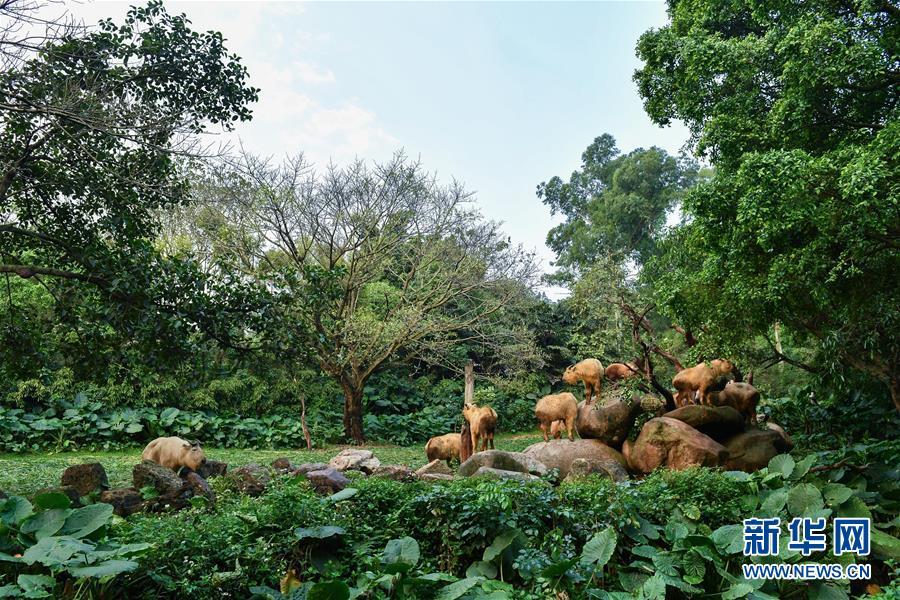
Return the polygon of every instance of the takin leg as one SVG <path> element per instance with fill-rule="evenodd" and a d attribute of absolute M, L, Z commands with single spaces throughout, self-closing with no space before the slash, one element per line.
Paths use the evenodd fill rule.
<path fill-rule="evenodd" d="M 592 404 L 592 394 L 593 390 L 591 384 L 585 380 L 584 384 L 585 392 L 585 404 Z"/>
<path fill-rule="evenodd" d="M 570 441 L 574 441 L 574 434 L 573 434 L 575 426 L 575 417 L 573 416 L 565 420 L 566 429 L 567 429 L 568 438 Z"/>
<path fill-rule="evenodd" d="M 546 423 L 542 422 L 540 424 L 540 430 L 541 428 L 543 434 L 544 442 L 548 442 L 549 441 L 548 434 L 547 429 L 548 431 L 548 426 Z"/>

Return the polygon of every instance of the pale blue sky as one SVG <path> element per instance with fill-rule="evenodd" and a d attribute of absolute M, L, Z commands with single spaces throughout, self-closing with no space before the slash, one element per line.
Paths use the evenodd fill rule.
<path fill-rule="evenodd" d="M 241 125 L 236 135 L 250 150 L 275 157 L 303 150 L 317 165 L 360 158 L 383 159 L 401 147 L 444 180 L 455 177 L 477 192 L 478 203 L 486 217 L 503 221 L 511 239 L 537 251 L 548 270 L 553 256 L 543 241 L 554 220 L 533 193 L 537 184 L 556 174 L 566 176 L 579 165 L 581 152 L 597 134 L 612 133 L 622 150 L 657 145 L 677 153 L 688 136 L 681 125 L 660 129 L 648 120 L 630 77 L 639 65 L 633 49 L 641 32 L 666 23 L 665 6 L 661 1 L 558 3 L 382 2 L 168 2 L 170 12 L 186 12 L 197 28 L 222 30 L 230 48 L 245 59 L 253 84 L 263 89 L 253 122 Z M 88 21 L 123 15 L 127 2 L 72 4 L 69 10 Z"/>

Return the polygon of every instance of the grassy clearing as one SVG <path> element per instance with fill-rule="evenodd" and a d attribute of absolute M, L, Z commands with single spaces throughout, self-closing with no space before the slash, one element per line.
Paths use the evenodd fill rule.
<path fill-rule="evenodd" d="M 84 451 L 53 453 L 21 454 L 0 454 L 0 490 L 10 493 L 29 495 L 40 489 L 58 485 L 63 470 L 68 466 L 89 462 L 100 462 L 106 469 L 111 487 L 130 486 L 132 466 L 140 461 L 141 448 L 118 451 Z M 354 446 L 342 445 L 333 445 L 311 451 L 301 450 L 251 450 L 206 448 L 208 458 L 225 461 L 233 467 L 253 462 L 267 464 L 279 457 L 287 457 L 296 464 L 307 462 L 326 462 L 341 450 Z M 426 463 L 424 444 L 407 447 L 388 445 L 367 445 L 383 463 L 404 464 L 416 469 Z M 541 439 L 540 433 L 499 434 L 495 441 L 496 448 L 511 451 L 519 451 Z"/>

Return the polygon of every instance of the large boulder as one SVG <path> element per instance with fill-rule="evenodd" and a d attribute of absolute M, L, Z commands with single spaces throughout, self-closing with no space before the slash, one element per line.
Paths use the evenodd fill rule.
<path fill-rule="evenodd" d="M 397 481 L 409 481 L 416 478 L 416 474 L 412 469 L 405 465 L 400 465 L 392 464 L 390 465 L 382 465 L 378 467 L 373 471 L 372 476 L 390 479 Z"/>
<path fill-rule="evenodd" d="M 340 491 L 350 484 L 350 479 L 338 471 L 332 468 L 326 468 L 321 470 L 308 472 L 305 476 L 316 491 L 323 494 L 330 495 Z"/>
<path fill-rule="evenodd" d="M 641 411 L 641 404 L 637 401 L 614 400 L 601 406 L 597 404 L 587 404 L 583 401 L 579 404 L 576 422 L 576 428 L 581 438 L 599 440 L 608 446 L 618 448 L 627 437 L 638 415 Z"/>
<path fill-rule="evenodd" d="M 117 515 L 124 518 L 141 511 L 144 505 L 144 501 L 140 493 L 133 488 L 118 488 L 104 491 L 100 494 L 99 501 L 113 506 L 113 512 Z"/>
<path fill-rule="evenodd" d="M 206 462 L 200 465 L 196 471 L 199 475 L 205 479 L 209 479 L 215 477 L 226 475 L 228 465 L 224 462 L 212 460 L 207 460 Z"/>
<path fill-rule="evenodd" d="M 144 461 L 134 467 L 132 473 L 133 483 L 133 487 L 138 490 L 148 486 L 154 488 L 160 496 L 174 496 L 179 493 L 183 485 L 183 481 L 173 470 L 151 461 Z"/>
<path fill-rule="evenodd" d="M 735 409 L 729 406 L 687 405 L 664 414 L 665 417 L 679 420 L 707 435 L 720 443 L 724 440 L 744 430 L 745 422 L 743 415 Z"/>
<path fill-rule="evenodd" d="M 329 468 L 326 463 L 304 463 L 293 467 L 291 471 L 292 474 L 301 475 L 305 475 L 312 471 L 318 471 L 323 470 Z"/>
<path fill-rule="evenodd" d="M 328 467 L 340 471 L 354 470 L 361 471 L 366 474 L 371 474 L 380 464 L 380 460 L 374 456 L 372 451 L 360 449 L 345 449 L 337 455 L 328 463 Z"/>
<path fill-rule="evenodd" d="M 773 422 L 767 422 L 766 425 L 767 429 L 777 432 L 781 436 L 783 445 L 786 447 L 785 452 L 789 451 L 794 448 L 794 443 L 790 435 L 779 425 Z"/>
<path fill-rule="evenodd" d="M 550 469 L 558 469 L 560 478 L 566 477 L 569 473 L 574 460 L 580 458 L 590 459 L 602 461 L 611 460 L 625 468 L 627 464 L 621 453 L 598 440 L 590 439 L 582 439 L 574 441 L 562 440 L 553 440 L 534 444 L 525 449 L 523 453 L 535 459 Z"/>
<path fill-rule="evenodd" d="M 96 462 L 70 466 L 62 473 L 61 482 L 61 486 L 72 486 L 78 492 L 80 496 L 86 496 L 97 491 L 109 489 L 108 479 L 105 470 L 101 464 Z"/>
<path fill-rule="evenodd" d="M 418 477 L 423 478 L 427 475 L 446 475 L 452 478 L 453 472 L 446 464 L 446 463 L 438 458 L 419 468 L 415 473 Z"/>
<path fill-rule="evenodd" d="M 251 463 L 235 469 L 226 475 L 226 479 L 233 490 L 252 496 L 258 496 L 262 494 L 271 480 L 271 472 L 268 468 L 256 463 Z"/>
<path fill-rule="evenodd" d="M 525 473 L 541 476 L 547 473 L 547 467 L 533 457 L 520 452 L 509 452 L 498 450 L 486 450 L 474 454 L 459 466 L 459 474 L 466 477 L 474 475 L 479 469 L 484 467 L 506 471 Z"/>
<path fill-rule="evenodd" d="M 737 470 L 751 472 L 764 468 L 774 456 L 789 451 L 790 447 L 780 433 L 771 429 L 763 430 L 754 428 L 738 434 L 724 442 L 729 454 L 726 466 L 729 470 Z"/>
<path fill-rule="evenodd" d="M 206 480 L 197 473 L 198 472 L 190 471 L 184 476 L 184 482 L 183 487 L 190 492 L 191 497 L 202 497 L 206 499 L 210 505 L 214 505 L 216 501 L 216 496 L 214 492 L 210 487 Z"/>
<path fill-rule="evenodd" d="M 564 478 L 567 482 L 593 475 L 597 475 L 611 479 L 612 481 L 619 482 L 629 479 L 628 473 L 625 467 L 621 465 L 618 461 L 611 459 L 597 459 L 577 458 L 572 461 L 568 475 Z"/>
<path fill-rule="evenodd" d="M 629 452 L 629 464 L 633 471 L 648 473 L 661 466 L 677 470 L 698 466 L 716 467 L 725 464 L 728 458 L 728 450 L 716 441 L 680 420 L 663 416 L 651 419 L 643 427 L 638 437 L 631 446 Z"/>
<path fill-rule="evenodd" d="M 503 480 L 530 481 L 540 481 L 540 478 L 527 472 L 514 471 L 483 466 L 478 468 L 471 476 L 474 478 L 483 478 Z"/>

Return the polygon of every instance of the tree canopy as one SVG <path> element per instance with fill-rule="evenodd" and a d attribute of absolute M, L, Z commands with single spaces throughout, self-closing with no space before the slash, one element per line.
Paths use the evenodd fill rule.
<path fill-rule="evenodd" d="M 900 270 L 900 194 L 900 121 L 898 117 L 900 13 L 891 2 L 727 3 L 699 0 L 669 3 L 670 25 L 643 34 L 637 52 L 645 64 L 634 76 L 648 113 L 659 125 L 679 119 L 689 126 L 697 152 L 712 160 L 716 175 L 690 192 L 683 203 L 688 222 L 664 241 L 664 254 L 650 265 L 658 300 L 675 320 L 703 333 L 702 343 L 740 345 L 759 335 L 768 339 L 777 321 L 818 351 L 814 363 L 802 366 L 814 371 L 837 372 L 847 366 L 885 382 L 900 410 L 900 346 L 896 337 L 900 316 L 896 275 Z M 776 360 L 796 362 L 771 346 Z"/>
<path fill-rule="evenodd" d="M 611 134 L 603 134 L 595 139 L 582 154 L 582 167 L 571 174 L 567 183 L 557 175 L 538 186 L 537 195 L 555 213 L 561 213 L 566 220 L 548 233 L 547 242 L 557 255 L 556 266 L 560 268 L 555 277 L 558 281 L 570 283 L 581 273 L 587 272 L 596 261 L 610 257 L 619 262 L 631 262 L 639 266 L 655 253 L 657 241 L 666 223 L 666 218 L 679 203 L 685 189 L 694 183 L 698 174 L 697 165 L 691 160 L 672 156 L 660 148 L 637 149 L 625 154 L 620 153 Z"/>
<path fill-rule="evenodd" d="M 516 322 L 517 305 L 526 299 L 537 269 L 531 256 L 502 236 L 498 223 L 487 221 L 471 207 L 471 195 L 459 183 L 440 184 L 418 164 L 399 154 L 386 163 L 370 165 L 360 160 L 344 168 L 331 167 L 319 174 L 299 155 L 276 166 L 245 153 L 231 169 L 223 168 L 207 182 L 201 201 L 223 217 L 206 220 L 219 231 L 216 247 L 225 261 L 279 297 L 280 320 L 267 328 L 286 356 L 308 354 L 341 385 L 345 397 L 344 422 L 346 436 L 362 443 L 362 395 L 366 381 L 376 370 L 402 352 L 437 361 L 463 342 L 476 342 L 500 350 L 509 346 L 507 369 L 519 361 L 537 357 L 528 332 Z"/>
<path fill-rule="evenodd" d="M 76 326 L 79 321 L 107 323 L 130 328 L 130 334 L 149 340 L 165 338 L 172 343 L 181 336 L 179 329 L 204 329 L 218 336 L 215 312 L 203 308 L 207 303 L 224 303 L 234 286 L 222 286 L 217 294 L 207 293 L 214 284 L 201 278 L 190 263 L 163 257 L 154 246 L 159 225 L 158 212 L 185 202 L 187 185 L 181 159 L 199 154 L 203 149 L 198 137 L 212 126 L 228 129 L 251 116 L 249 105 L 256 100 L 257 90 L 247 84 L 247 72 L 236 56 L 228 53 L 220 33 L 193 31 L 186 17 L 169 15 L 158 1 L 130 10 L 121 25 L 105 20 L 96 28 L 68 28 L 33 52 L 14 39 L 3 46 L 6 68 L 0 75 L 0 273 L 40 282 L 57 300 L 60 315 L 69 315 Z"/>

